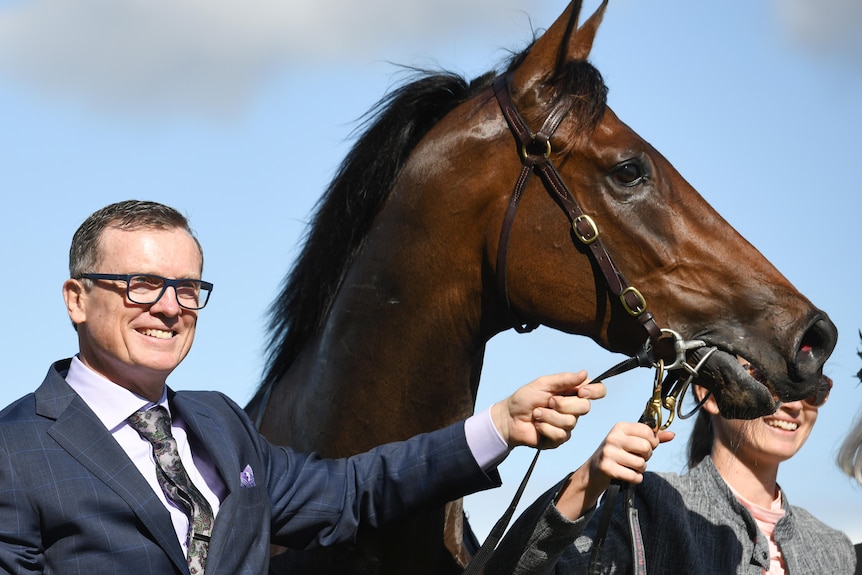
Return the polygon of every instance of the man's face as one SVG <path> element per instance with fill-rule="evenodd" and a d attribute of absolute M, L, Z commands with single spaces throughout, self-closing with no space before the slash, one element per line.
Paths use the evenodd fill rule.
<path fill-rule="evenodd" d="M 64 295 L 71 320 L 77 325 L 80 348 L 80 359 L 89 367 L 115 383 L 151 400 L 156 400 L 161 395 L 166 378 L 182 361 L 192 346 L 198 312 L 179 307 L 174 289 L 169 287 L 155 304 L 145 305 L 132 303 L 126 298 L 126 282 L 98 280 L 89 292 L 80 280 L 69 279 L 64 285 Z M 170 278 L 200 278 L 202 260 L 197 244 L 187 232 L 181 229 L 163 230 L 150 229 L 131 231 L 107 228 L 100 237 L 100 260 L 94 273 L 128 274 L 133 273 L 152 274 Z"/>

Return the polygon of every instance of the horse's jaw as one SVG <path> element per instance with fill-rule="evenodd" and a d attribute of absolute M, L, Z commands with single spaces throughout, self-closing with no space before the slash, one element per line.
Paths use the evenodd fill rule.
<path fill-rule="evenodd" d="M 741 365 L 735 355 L 717 349 L 701 367 L 696 383 L 710 390 L 713 394 L 721 414 L 726 418 L 737 419 L 753 419 L 774 413 L 779 406 L 769 381 L 760 381 Z M 701 347 L 690 355 L 689 363 L 697 364 L 708 351 Z"/>
<path fill-rule="evenodd" d="M 770 338 L 769 334 L 750 335 L 748 329 L 738 333 L 725 324 L 722 330 L 712 332 L 696 338 L 707 344 L 688 355 L 689 365 L 698 365 L 707 353 L 711 353 L 702 366 L 696 383 L 712 391 L 722 415 L 729 418 L 752 419 L 773 413 L 783 403 L 804 399 L 815 394 L 823 376 L 823 366 L 833 351 L 837 338 L 837 328 L 821 311 L 799 323 L 783 341 L 792 340 L 789 346 L 778 348 L 767 343 L 777 338 Z"/>

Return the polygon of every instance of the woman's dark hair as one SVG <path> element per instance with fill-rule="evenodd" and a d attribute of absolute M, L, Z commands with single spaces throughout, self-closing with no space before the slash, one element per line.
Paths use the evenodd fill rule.
<path fill-rule="evenodd" d="M 701 408 L 698 412 L 688 443 L 688 451 L 689 451 L 687 464 L 689 469 L 691 469 L 701 462 L 711 452 L 714 439 L 712 419 L 712 415 L 705 410 Z"/>

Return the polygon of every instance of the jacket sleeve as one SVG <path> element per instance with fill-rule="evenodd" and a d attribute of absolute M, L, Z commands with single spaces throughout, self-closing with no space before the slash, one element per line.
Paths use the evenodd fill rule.
<path fill-rule="evenodd" d="M 382 445 L 368 452 L 341 459 L 326 459 L 314 454 L 299 453 L 287 447 L 267 446 L 268 458 L 267 487 L 272 507 L 272 542 L 298 549 L 312 548 L 353 541 L 360 524 L 376 528 L 403 518 L 413 512 L 460 498 L 471 493 L 501 485 L 497 472 L 485 473 L 480 469 L 467 444 L 462 421 L 437 431 L 418 435 L 408 440 Z"/>
<path fill-rule="evenodd" d="M 578 573 L 585 572 L 585 567 L 561 570 L 559 566 L 562 556 L 571 552 L 573 542 L 589 524 L 595 510 L 591 510 L 575 521 L 570 521 L 558 512 L 554 503 L 567 480 L 568 476 L 546 492 L 525 510 L 509 530 L 491 557 L 485 570 L 486 575 L 534 575 L 558 573 Z"/>
<path fill-rule="evenodd" d="M 27 500 L 25 492 L 17 487 L 21 484 L 16 477 L 15 469 L 10 458 L 2 436 L 0 436 L 0 490 L 0 562 L 0 574 L 33 574 L 42 573 L 44 563 L 41 547 L 41 534 L 37 515 Z"/>

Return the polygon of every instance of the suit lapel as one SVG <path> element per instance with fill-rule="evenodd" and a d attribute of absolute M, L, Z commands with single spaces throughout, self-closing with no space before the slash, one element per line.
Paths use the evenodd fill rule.
<path fill-rule="evenodd" d="M 49 435 L 74 458 L 126 502 L 175 564 L 182 568 L 187 565 L 167 511 L 144 478 L 123 450 L 81 398 L 73 391 L 57 373 L 52 372 L 36 392 L 36 408 L 38 414 L 55 420 L 55 424 L 48 430 Z"/>
<path fill-rule="evenodd" d="M 195 444 L 203 447 L 215 465 L 227 489 L 225 500 L 221 504 L 219 514 L 229 500 L 231 492 L 237 487 L 239 476 L 239 454 L 234 449 L 225 449 L 226 443 L 231 439 L 224 436 L 225 432 L 202 407 L 199 403 L 169 390 L 169 399 L 172 411 L 180 415 L 188 429 L 193 448 Z"/>
<path fill-rule="evenodd" d="M 227 489 L 215 520 L 209 552 L 210 558 L 217 558 L 218 572 L 230 572 L 231 562 L 236 560 L 236 549 L 232 548 L 237 544 L 236 535 L 234 528 L 236 519 L 240 513 L 249 513 L 250 509 L 243 509 L 237 502 L 241 499 L 235 495 L 239 489 L 241 467 L 238 450 L 226 447 L 234 444 L 233 438 L 226 436 L 226 431 L 211 416 L 210 412 L 199 403 L 183 393 L 174 393 L 169 390 L 169 397 L 172 413 L 180 414 L 184 421 L 191 441 L 204 448 L 215 465 Z"/>

